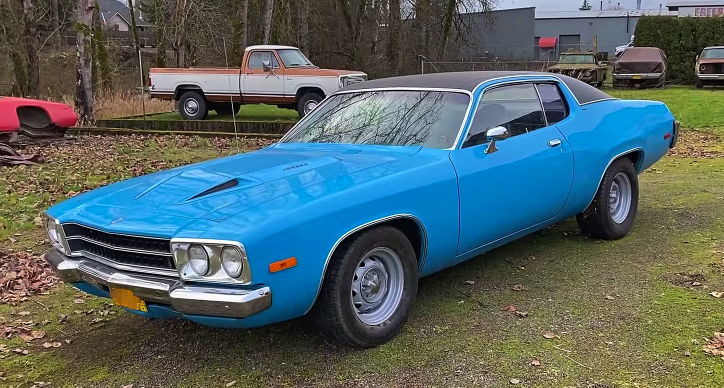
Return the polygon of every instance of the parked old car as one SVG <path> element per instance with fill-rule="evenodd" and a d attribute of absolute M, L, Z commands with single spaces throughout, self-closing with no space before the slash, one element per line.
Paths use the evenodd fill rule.
<path fill-rule="evenodd" d="M 420 279 L 574 215 L 585 235 L 601 239 L 622 239 L 632 228 L 639 200 L 638 176 L 675 146 L 679 126 L 662 102 L 618 100 L 574 78 L 546 73 L 510 72 L 467 72 L 405 76 L 352 85 L 334 93 L 295 126 L 278 143 L 261 150 L 177 168 L 115 183 L 61 202 L 47 210 L 47 230 L 54 247 L 44 256 L 65 281 L 88 293 L 105 297 L 137 314 L 152 318 L 181 317 L 205 325 L 236 328 L 265 325 L 309 314 L 328 336 L 351 346 L 371 347 L 388 341 L 398 333 L 412 310 Z"/>
<path fill-rule="evenodd" d="M 149 80 L 150 94 L 152 98 L 177 101 L 178 111 L 183 118 L 189 120 L 200 120 L 205 118 L 210 110 L 215 110 L 218 115 L 238 114 L 241 104 L 257 104 L 262 103 L 296 110 L 301 118 L 313 109 L 328 95 L 342 87 L 367 80 L 367 76 L 364 72 L 340 70 L 321 69 L 311 63 L 297 47 L 267 45 L 246 47 L 240 68 L 193 68 L 189 69 L 171 68 L 150 68 Z"/>
<path fill-rule="evenodd" d="M 20 136 L 32 138 L 55 137 L 63 137 L 68 128 L 76 125 L 77 117 L 72 107 L 65 104 L 39 100 L 11 97 L 0 97 L 0 142 L 13 142 Z"/>
<path fill-rule="evenodd" d="M 634 47 L 634 41 L 635 35 L 632 35 L 629 43 L 625 45 L 617 46 L 615 49 L 615 57 L 618 58 L 629 48 Z"/>
<path fill-rule="evenodd" d="M 653 47 L 633 47 L 626 50 L 618 59 L 614 64 L 613 72 L 614 86 L 623 87 L 627 86 L 642 87 L 661 87 L 665 85 L 667 66 L 666 55 L 663 50 Z"/>
<path fill-rule="evenodd" d="M 587 83 L 602 87 L 607 75 L 608 67 L 601 65 L 596 57 L 595 53 L 591 52 L 571 51 L 572 52 L 561 53 L 558 63 L 548 68 L 548 72 L 563 74 L 580 80 Z"/>
<path fill-rule="evenodd" d="M 696 69 L 697 78 L 696 85 L 697 88 L 702 88 L 707 85 L 719 85 L 724 84 L 724 46 L 719 46 L 715 47 L 708 47 L 703 50 L 701 55 L 697 56 Z"/>

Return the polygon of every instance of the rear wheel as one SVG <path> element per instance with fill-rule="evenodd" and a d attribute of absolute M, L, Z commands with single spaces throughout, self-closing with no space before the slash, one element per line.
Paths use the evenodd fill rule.
<path fill-rule="evenodd" d="M 338 342 L 351 346 L 365 348 L 376 346 L 391 340 L 400 330 L 409 317 L 416 297 L 418 282 L 418 271 L 415 251 L 406 236 L 398 229 L 386 226 L 381 226 L 362 233 L 336 251 L 331 259 L 320 295 L 313 312 L 313 317 L 317 326 L 325 335 Z"/>
<path fill-rule="evenodd" d="M 233 108 L 231 102 L 226 103 L 215 103 L 214 109 L 219 116 L 229 116 L 233 115 L 235 116 L 239 113 L 240 109 L 240 103 L 233 103 Z"/>
<path fill-rule="evenodd" d="M 203 96 L 197 92 L 193 91 L 185 91 L 178 100 L 178 110 L 180 115 L 187 120 L 202 120 L 207 116 L 208 112 L 207 102 Z"/>
<path fill-rule="evenodd" d="M 622 157 L 613 162 L 606 171 L 593 201 L 585 211 L 577 216 L 577 221 L 584 235 L 591 237 L 608 240 L 619 239 L 627 235 L 633 224 L 637 211 L 639 191 L 638 178 L 636 171 L 631 161 L 626 157 Z"/>

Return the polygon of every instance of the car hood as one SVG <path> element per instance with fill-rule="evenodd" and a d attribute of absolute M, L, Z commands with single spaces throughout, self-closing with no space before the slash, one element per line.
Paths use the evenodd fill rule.
<path fill-rule="evenodd" d="M 237 213 L 298 190 L 359 171 L 408 158 L 418 152 L 422 147 L 384 147 L 329 144 L 284 144 L 249 153 L 241 154 L 170 170 L 124 181 L 74 197 L 51 208 L 48 213 L 64 222 L 76 222 L 104 229 L 116 229 L 130 233 L 122 227 L 130 223 L 153 224 L 159 235 L 169 235 L 180 226 L 196 219 L 220 222 Z M 352 180 L 343 185 L 336 185 L 331 192 L 338 192 L 348 189 L 354 185 Z"/>

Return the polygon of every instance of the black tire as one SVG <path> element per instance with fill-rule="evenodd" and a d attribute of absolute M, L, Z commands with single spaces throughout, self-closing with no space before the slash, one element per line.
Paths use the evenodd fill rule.
<path fill-rule="evenodd" d="M 639 190 L 638 175 L 630 159 L 624 156 L 613 162 L 606 171 L 593 201 L 585 211 L 577 216 L 577 222 L 583 234 L 590 237 L 607 240 L 615 240 L 625 237 L 631 229 L 635 219 L 638 205 Z M 614 181 L 620 172 L 625 175 L 630 183 L 630 206 L 625 218 L 621 222 L 616 222 L 609 208 L 609 202 Z"/>
<path fill-rule="evenodd" d="M 601 82 L 597 82 L 596 85 L 596 87 L 600 89 L 603 88 L 604 83 L 602 80 Z"/>
<path fill-rule="evenodd" d="M 698 89 L 702 89 L 704 86 L 704 84 L 701 80 L 697 79 L 695 86 Z"/>
<path fill-rule="evenodd" d="M 240 109 L 240 104 L 236 103 L 233 104 L 233 111 L 232 106 L 230 102 L 225 103 L 221 102 L 219 103 L 215 103 L 214 108 L 218 116 L 232 116 L 232 113 L 235 117 L 239 113 Z"/>
<path fill-rule="evenodd" d="M 200 93 L 193 91 L 187 91 L 183 93 L 179 99 L 177 108 L 181 116 L 186 120 L 201 120 L 205 119 L 208 113 L 208 105 L 204 97 Z M 185 108 L 189 102 L 194 102 L 197 108 L 194 110 L 189 108 Z"/>
<path fill-rule="evenodd" d="M 418 287 L 418 270 L 416 254 L 410 242 L 401 231 L 392 227 L 382 226 L 365 231 L 339 247 L 330 261 L 321 292 L 312 313 L 312 317 L 317 328 L 328 338 L 348 346 L 363 348 L 370 348 L 384 343 L 392 339 L 401 329 L 408 318 L 413 307 Z M 361 320 L 355 311 L 352 299 L 352 284 L 361 261 L 373 248 L 389 248 L 399 257 L 403 275 L 402 295 L 396 309 L 384 322 L 374 325 L 369 325 Z"/>
<path fill-rule="evenodd" d="M 305 107 L 311 102 L 316 102 L 317 104 L 323 100 L 323 97 L 316 93 L 311 92 L 303 95 L 300 99 L 297 104 L 297 111 L 300 118 L 302 118 L 309 112 L 305 112 Z"/>

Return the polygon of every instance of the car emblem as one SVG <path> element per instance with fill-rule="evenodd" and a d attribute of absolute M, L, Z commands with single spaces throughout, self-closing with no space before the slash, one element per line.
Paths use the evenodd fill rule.
<path fill-rule="evenodd" d="M 122 222 L 124 219 L 123 215 L 122 217 L 120 217 L 111 221 L 112 226 L 114 224 L 116 224 Z"/>

